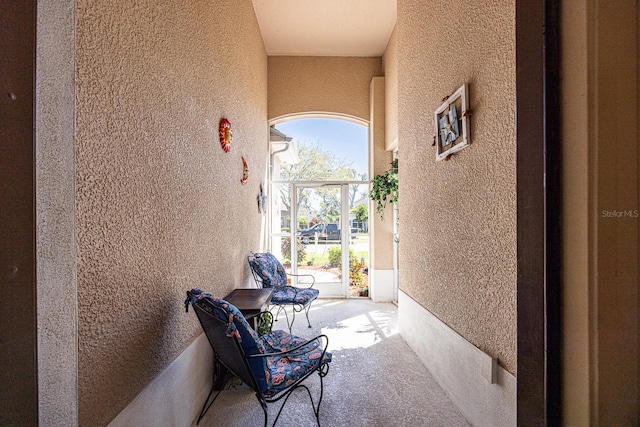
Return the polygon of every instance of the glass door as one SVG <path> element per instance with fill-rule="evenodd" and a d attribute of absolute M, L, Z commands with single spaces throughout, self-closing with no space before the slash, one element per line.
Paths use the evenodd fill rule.
<path fill-rule="evenodd" d="M 359 185 L 335 183 L 314 185 L 310 184 L 292 185 L 293 190 L 291 208 L 292 223 L 290 228 L 295 231 L 297 249 L 291 253 L 292 267 L 290 271 L 295 274 L 312 274 L 316 281 L 315 287 L 320 290 L 322 297 L 368 297 L 368 266 L 369 252 L 367 218 L 362 213 L 362 208 L 357 209 L 350 208 L 360 200 L 355 199 Z"/>
<path fill-rule="evenodd" d="M 321 185 L 294 185 L 294 199 L 296 223 L 291 228 L 296 230 L 296 236 L 298 244 L 296 265 L 292 272 L 296 274 L 310 274 L 314 276 L 316 282 L 315 287 L 320 290 L 323 296 L 344 296 L 345 292 L 342 253 L 342 190 L 341 185 L 333 184 L 323 184 Z"/>
<path fill-rule="evenodd" d="M 349 225 L 345 239 L 348 250 L 349 269 L 348 274 L 349 279 L 347 296 L 352 298 L 363 297 L 370 298 L 369 287 L 370 247 L 369 228 L 369 207 L 368 184 L 356 184 L 352 183 L 344 186 L 346 195 L 346 199 L 344 202 L 346 209 L 345 215 L 349 218 Z"/>

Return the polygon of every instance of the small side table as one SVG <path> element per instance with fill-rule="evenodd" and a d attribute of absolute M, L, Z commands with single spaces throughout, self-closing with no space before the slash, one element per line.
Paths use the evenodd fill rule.
<path fill-rule="evenodd" d="M 271 288 L 239 288 L 234 290 L 223 299 L 237 307 L 245 317 L 251 317 L 267 309 L 272 297 L 273 289 Z M 254 330 L 257 326 L 255 316 L 252 320 Z"/>

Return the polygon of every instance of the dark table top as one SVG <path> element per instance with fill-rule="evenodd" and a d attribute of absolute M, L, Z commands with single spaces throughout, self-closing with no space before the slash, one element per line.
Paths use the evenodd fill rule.
<path fill-rule="evenodd" d="M 270 288 L 239 288 L 234 290 L 223 299 L 237 307 L 240 311 L 244 313 L 248 311 L 260 311 L 270 302 L 273 290 Z"/>

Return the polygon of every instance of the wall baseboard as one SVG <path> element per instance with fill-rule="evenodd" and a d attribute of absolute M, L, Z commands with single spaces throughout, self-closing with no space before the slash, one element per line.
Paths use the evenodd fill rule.
<path fill-rule="evenodd" d="M 437 318 L 402 291 L 399 291 L 398 312 L 399 329 L 403 338 L 421 360 L 465 416 L 475 426 L 516 426 L 516 378 L 497 364 L 494 359 L 473 345 Z"/>
<path fill-rule="evenodd" d="M 375 302 L 392 302 L 394 294 L 393 290 L 394 282 L 394 270 L 372 270 L 370 278 L 371 299 Z"/>
<path fill-rule="evenodd" d="M 151 426 L 190 426 L 197 416 L 211 387 L 212 379 L 213 353 L 204 332 L 157 377 L 110 423 L 108 427 Z"/>

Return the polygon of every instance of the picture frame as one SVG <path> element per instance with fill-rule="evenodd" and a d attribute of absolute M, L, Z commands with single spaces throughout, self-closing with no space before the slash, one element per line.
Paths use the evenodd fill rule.
<path fill-rule="evenodd" d="M 468 86 L 465 82 L 460 88 L 447 98 L 444 101 L 435 111 L 434 115 L 436 156 L 436 161 L 447 160 L 453 154 L 468 146 L 471 141 L 469 127 Z"/>

